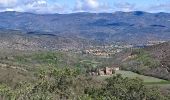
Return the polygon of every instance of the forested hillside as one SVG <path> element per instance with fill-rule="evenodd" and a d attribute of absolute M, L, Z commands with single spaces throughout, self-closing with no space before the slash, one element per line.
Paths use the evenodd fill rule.
<path fill-rule="evenodd" d="M 170 80 L 170 58 L 169 60 L 170 54 L 170 42 L 165 42 L 167 43 L 164 43 L 152 46 L 146 47 L 142 49 L 138 49 L 128 50 L 126 52 L 122 52 L 122 54 L 118 54 L 117 57 L 119 58 L 119 62 L 121 59 L 122 63 L 122 67 L 126 69 L 127 70 L 132 70 L 138 73 L 146 75 L 153 76 L 161 78 Z"/>

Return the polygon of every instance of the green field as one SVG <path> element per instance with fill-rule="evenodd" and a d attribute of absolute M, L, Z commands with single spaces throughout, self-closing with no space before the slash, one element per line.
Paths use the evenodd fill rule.
<path fill-rule="evenodd" d="M 145 82 L 162 82 L 166 80 L 161 79 L 148 76 L 140 75 L 136 73 L 129 71 L 116 71 L 116 74 L 121 74 L 123 77 L 136 78 L 136 77 L 141 79 Z"/>
<path fill-rule="evenodd" d="M 152 85 L 161 85 L 159 86 L 166 85 L 170 85 L 170 82 L 165 80 L 153 77 L 149 76 L 140 75 L 136 73 L 130 71 L 126 71 L 120 70 L 121 71 L 116 71 L 116 74 L 120 74 L 124 77 L 133 78 L 138 78 L 142 79 L 145 83 L 145 84 Z M 110 76 L 96 76 L 96 79 L 101 80 L 105 80 L 107 78 L 112 77 Z"/>

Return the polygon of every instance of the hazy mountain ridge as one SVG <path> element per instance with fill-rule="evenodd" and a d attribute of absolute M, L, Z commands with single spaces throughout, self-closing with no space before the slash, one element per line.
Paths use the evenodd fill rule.
<path fill-rule="evenodd" d="M 24 33 L 28 35 L 40 35 L 52 37 L 58 37 L 58 38 L 62 37 L 67 38 L 71 40 L 78 41 L 85 41 L 90 42 L 92 41 L 100 44 L 103 43 L 111 43 L 117 41 L 122 41 L 127 43 L 138 44 L 142 44 L 148 42 L 146 41 L 155 40 L 166 40 L 164 41 L 170 40 L 170 14 L 168 13 L 150 13 L 138 11 L 133 11 L 135 12 L 126 12 L 104 13 L 83 13 L 61 14 L 43 14 L 41 15 L 29 13 L 11 12 L 1 12 L 0 15 L 0 28 L 2 29 L 6 29 L 19 30 Z"/>

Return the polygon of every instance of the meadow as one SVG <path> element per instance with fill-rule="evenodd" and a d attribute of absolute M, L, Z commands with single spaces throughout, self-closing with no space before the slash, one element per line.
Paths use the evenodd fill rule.
<path fill-rule="evenodd" d="M 130 71 L 118 70 L 120 71 L 116 71 L 115 74 L 116 75 L 117 74 L 121 74 L 122 77 L 126 78 L 127 77 L 133 79 L 134 78 L 138 78 L 142 80 L 143 80 L 146 85 L 155 86 L 159 86 L 163 87 L 170 86 L 170 81 L 169 81 L 162 79 L 157 78 L 149 76 L 142 75 L 135 73 L 131 71 Z M 97 80 L 101 80 L 102 81 L 108 78 L 113 77 L 111 76 L 95 76 Z"/>

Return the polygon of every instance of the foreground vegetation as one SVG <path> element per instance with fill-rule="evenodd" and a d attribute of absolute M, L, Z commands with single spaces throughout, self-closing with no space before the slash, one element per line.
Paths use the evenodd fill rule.
<path fill-rule="evenodd" d="M 120 75 L 117 75 L 107 79 L 105 83 L 96 81 L 92 78 L 83 76 L 84 75 L 80 75 L 79 71 L 75 69 L 65 68 L 59 69 L 54 67 L 50 67 L 49 70 L 41 70 L 37 77 L 37 80 L 32 83 L 26 82 L 21 82 L 19 83 L 13 88 L 3 84 L 0 85 L 0 89 L 1 99 L 16 100 L 46 100 L 67 99 L 71 100 L 75 99 L 82 100 L 102 100 L 106 99 L 117 100 L 145 100 L 143 99 L 152 100 L 168 100 L 169 98 L 161 94 L 158 89 L 154 88 L 149 88 L 145 86 L 143 81 L 141 79 L 135 78 L 134 79 L 124 78 Z"/>
<path fill-rule="evenodd" d="M 63 100 L 67 100 L 65 99 L 72 100 L 169 100 L 168 93 L 162 93 L 159 88 L 153 87 L 148 87 L 148 84 L 144 83 L 147 82 L 135 77 L 128 78 L 123 76 L 132 74 L 132 76 L 136 75 L 129 72 L 125 73 L 121 71 L 117 75 L 100 80 L 92 76 L 88 76 L 85 71 L 91 68 L 101 67 L 101 65 L 111 61 L 109 60 L 101 59 L 93 57 L 90 57 L 82 55 L 72 54 L 60 52 L 36 52 L 34 53 L 23 53 L 18 54 L 16 53 L 12 55 L 10 53 L 5 55 L 6 54 L 1 55 L 0 70 L 0 99 L 5 100 Z M 156 82 L 162 82 L 162 80 L 151 78 Z M 145 78 L 147 77 L 143 76 L 145 80 Z"/>

